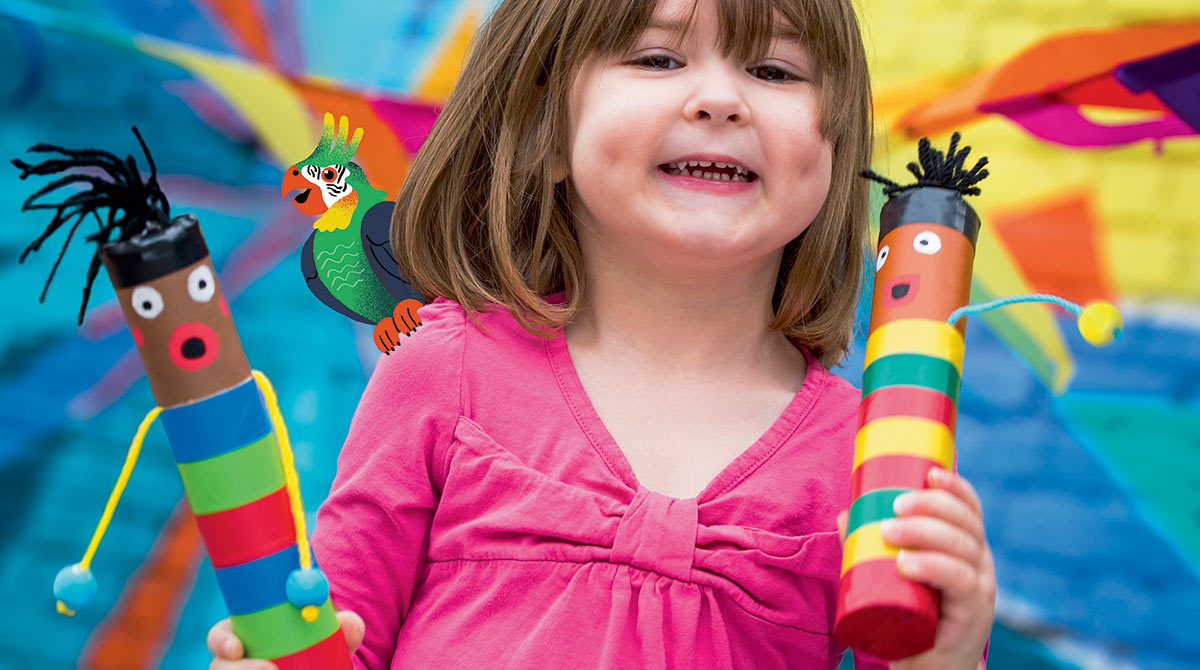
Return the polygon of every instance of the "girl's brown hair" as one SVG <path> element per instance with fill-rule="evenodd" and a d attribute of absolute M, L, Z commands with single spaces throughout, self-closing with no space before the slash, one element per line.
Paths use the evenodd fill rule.
<path fill-rule="evenodd" d="M 595 54 L 615 54 L 630 48 L 650 20 L 658 0 L 503 0 L 476 36 L 461 75 L 438 120 L 413 163 L 398 196 L 392 226 L 392 241 L 402 274 L 425 295 L 453 298 L 473 314 L 495 303 L 508 307 L 525 329 L 544 335 L 567 324 L 576 313 L 584 288 L 583 260 L 570 217 L 569 180 L 555 180 L 567 155 L 567 106 L 572 83 L 584 60 Z M 828 367 L 840 360 L 848 346 L 862 277 L 868 214 L 868 182 L 856 174 L 870 164 L 872 125 L 869 81 L 863 48 L 851 0 L 716 0 L 722 53 L 746 60 L 763 56 L 768 48 L 776 12 L 795 29 L 819 66 L 822 91 L 819 128 L 834 150 L 830 191 L 813 224 L 785 247 L 774 298 L 775 317 L 770 326 L 810 349 Z M 564 303 L 547 303 L 541 296 L 565 290 Z"/>

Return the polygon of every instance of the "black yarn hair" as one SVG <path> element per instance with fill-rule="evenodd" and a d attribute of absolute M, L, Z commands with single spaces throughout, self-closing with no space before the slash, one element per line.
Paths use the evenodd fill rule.
<path fill-rule="evenodd" d="M 989 160 L 983 156 L 970 171 L 963 169 L 971 147 L 967 145 L 958 151 L 957 146 L 961 137 L 958 132 L 954 132 L 951 137 L 949 148 L 945 154 L 933 148 L 928 138 L 922 138 L 919 142 L 919 163 L 909 162 L 906 168 L 917 178 L 918 182 L 903 186 L 886 178 L 871 170 L 863 170 L 860 175 L 884 185 L 884 194 L 891 197 L 906 190 L 924 187 L 939 187 L 957 191 L 963 195 L 979 195 L 981 191 L 977 184 L 989 175 L 985 167 Z"/>
<path fill-rule="evenodd" d="M 82 325 L 93 284 L 102 264 L 100 249 L 113 240 L 113 235 L 117 232 L 117 241 L 126 241 L 139 234 L 163 228 L 170 224 L 170 205 L 158 183 L 155 163 L 138 129 L 133 125 L 132 130 L 142 148 L 150 169 L 149 180 L 144 182 L 132 154 L 122 160 L 110 152 L 97 149 L 70 149 L 41 142 L 29 148 L 30 152 L 62 154 L 57 158 L 49 158 L 37 164 L 30 164 L 16 158 L 11 161 L 21 171 L 21 180 L 33 175 L 51 175 L 78 168 L 98 168 L 107 174 L 107 178 L 85 173 L 76 173 L 56 179 L 29 196 L 23 203 L 21 211 L 54 209 L 54 216 L 41 235 L 22 252 L 18 262 L 23 263 L 31 252 L 38 251 L 45 240 L 66 224 L 71 223 L 63 246 L 52 266 L 38 301 L 44 303 L 50 285 L 72 239 L 85 217 L 92 215 L 99 224 L 99 231 L 86 237 L 86 241 L 96 243 L 97 247 L 87 273 L 77 324 Z M 60 202 L 50 203 L 37 202 L 39 198 L 66 186 L 85 183 L 90 188 L 76 192 Z M 106 220 L 102 221 L 98 213 L 99 209 L 107 209 Z"/>

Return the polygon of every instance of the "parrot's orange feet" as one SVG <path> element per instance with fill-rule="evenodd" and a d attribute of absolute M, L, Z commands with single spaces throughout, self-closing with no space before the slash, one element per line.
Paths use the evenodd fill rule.
<path fill-rule="evenodd" d="M 420 301 L 410 298 L 402 301 L 395 306 L 392 316 L 384 319 L 377 323 L 374 332 L 374 341 L 381 352 L 388 354 L 399 346 L 399 340 L 401 336 L 407 336 L 422 324 L 417 312 L 422 305 Z"/>

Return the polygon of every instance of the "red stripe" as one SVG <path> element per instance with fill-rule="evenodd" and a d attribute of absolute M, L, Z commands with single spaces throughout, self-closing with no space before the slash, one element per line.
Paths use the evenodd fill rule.
<path fill-rule="evenodd" d="M 854 565 L 841 579 L 834 634 L 838 640 L 874 655 L 891 660 L 909 657 L 933 647 L 939 617 L 940 593 L 927 585 L 906 580 L 897 573 L 894 561 L 889 558 Z"/>
<path fill-rule="evenodd" d="M 239 507 L 196 517 L 197 525 L 204 539 L 210 557 L 215 568 L 231 567 L 272 554 L 296 543 L 296 532 L 286 487 L 282 487 L 273 493 Z"/>
<path fill-rule="evenodd" d="M 870 491 L 889 488 L 910 489 L 924 489 L 930 468 L 941 467 L 936 461 L 911 455 L 895 454 L 875 457 L 862 462 L 852 473 L 851 500 L 856 499 L 861 495 Z"/>
<path fill-rule="evenodd" d="M 870 422 L 883 417 L 898 416 L 925 418 L 945 424 L 953 434 L 955 430 L 956 407 L 953 401 L 945 393 L 927 388 L 912 386 L 885 386 L 871 393 L 863 399 L 860 405 L 859 426 L 864 426 Z"/>
<path fill-rule="evenodd" d="M 273 663 L 281 670 L 351 670 L 351 657 L 346 644 L 344 635 L 340 628 L 322 641 L 305 649 L 283 657 L 272 659 Z"/>

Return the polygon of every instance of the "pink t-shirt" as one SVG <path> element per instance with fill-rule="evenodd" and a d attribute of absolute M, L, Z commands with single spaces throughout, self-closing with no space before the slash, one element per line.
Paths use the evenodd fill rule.
<path fill-rule="evenodd" d="M 681 500 L 642 487 L 583 391 L 561 333 L 549 340 L 527 333 L 505 309 L 480 314 L 478 328 L 454 301 L 439 299 L 419 310 L 423 325 L 393 354 L 381 357 L 353 420 L 330 495 L 320 510 L 313 538 L 314 551 L 332 583 L 334 604 L 364 616 L 367 635 L 354 664 L 360 668 L 471 670 L 503 668 L 672 669 L 828 669 L 837 667 L 844 649 L 832 636 L 841 554 L 835 515 L 847 506 L 859 391 L 826 370 L 807 352 L 809 367 L 803 386 L 771 428 L 715 477 L 696 498 Z M 888 667 L 881 660 L 857 656 L 858 670 Z"/>

